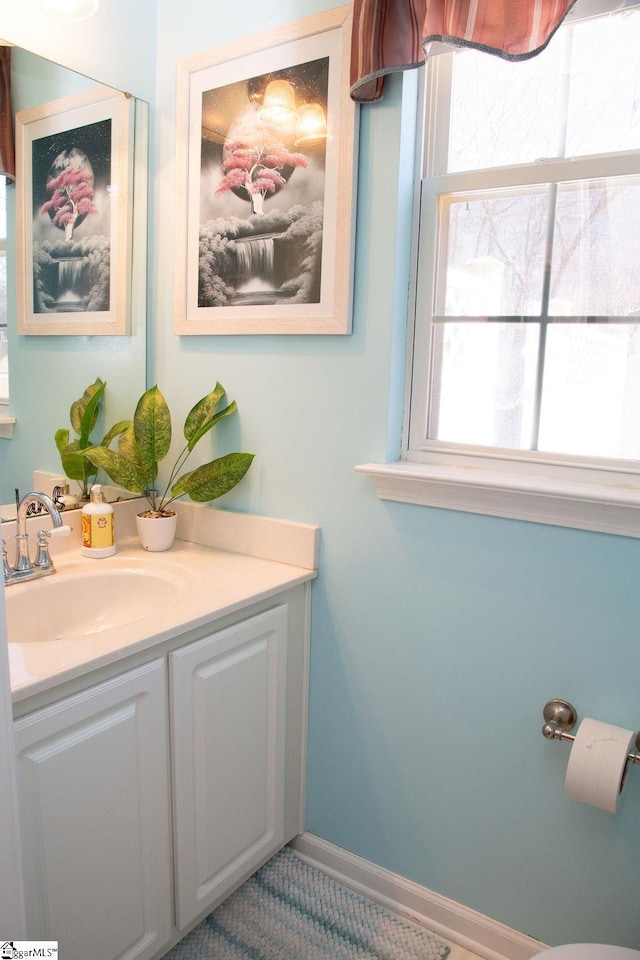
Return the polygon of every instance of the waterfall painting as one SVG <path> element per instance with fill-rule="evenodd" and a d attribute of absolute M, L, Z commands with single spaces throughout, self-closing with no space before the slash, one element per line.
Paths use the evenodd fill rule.
<path fill-rule="evenodd" d="M 174 328 L 178 334 L 350 334 L 353 254 L 353 200 L 356 106 L 349 98 L 348 79 L 351 8 L 350 4 L 179 62 L 177 183 L 185 183 L 185 201 L 178 212 L 175 321 Z"/>
<path fill-rule="evenodd" d="M 131 258 L 133 119 L 130 97 L 104 86 L 16 113 L 16 147 L 19 176 L 17 183 L 18 292 L 18 334 L 35 335 L 126 335 L 129 330 L 129 283 Z"/>

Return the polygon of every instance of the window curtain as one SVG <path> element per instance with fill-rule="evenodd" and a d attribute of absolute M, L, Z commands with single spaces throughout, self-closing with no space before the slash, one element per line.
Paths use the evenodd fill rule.
<path fill-rule="evenodd" d="M 14 145 L 13 116 L 11 102 L 11 48 L 7 46 L 0 46 L 0 175 L 4 175 L 8 182 L 15 180 L 15 156 Z"/>
<path fill-rule="evenodd" d="M 351 98 L 363 102 L 379 100 L 382 95 L 385 74 L 419 66 L 428 54 L 430 44 L 436 42 L 474 47 L 510 60 L 522 60 L 533 56 L 544 48 L 576 0 L 355 0 L 351 52 Z"/>

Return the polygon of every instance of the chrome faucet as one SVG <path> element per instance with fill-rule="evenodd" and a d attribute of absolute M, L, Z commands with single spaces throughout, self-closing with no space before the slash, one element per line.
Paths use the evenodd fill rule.
<path fill-rule="evenodd" d="M 3 565 L 4 581 L 6 585 L 48 575 L 54 573 L 55 569 L 48 550 L 48 538 L 55 535 L 68 535 L 72 529 L 64 524 L 59 510 L 49 496 L 34 491 L 25 495 L 18 504 L 16 519 L 16 537 L 15 562 L 11 567 L 7 559 L 6 546 L 3 539 Z M 35 563 L 31 561 L 29 551 L 29 540 L 27 530 L 27 520 L 33 504 L 38 504 L 48 512 L 53 524 L 52 529 L 39 531 Z"/>

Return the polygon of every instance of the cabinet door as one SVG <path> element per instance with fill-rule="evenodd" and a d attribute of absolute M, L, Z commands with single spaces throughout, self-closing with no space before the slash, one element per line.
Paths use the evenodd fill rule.
<path fill-rule="evenodd" d="M 287 607 L 283 604 L 170 654 L 170 676 L 177 924 L 180 930 L 212 908 L 284 843 L 284 791 Z"/>
<path fill-rule="evenodd" d="M 171 938 L 171 866 L 165 663 L 157 660 L 27 716 L 15 722 L 28 939 L 58 940 L 64 960 L 143 960 L 156 954 Z"/>

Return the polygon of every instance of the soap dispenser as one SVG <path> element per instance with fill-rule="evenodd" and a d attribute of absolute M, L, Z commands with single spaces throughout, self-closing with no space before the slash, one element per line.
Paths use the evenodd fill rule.
<path fill-rule="evenodd" d="M 82 528 L 82 541 L 81 552 L 85 557 L 101 558 L 113 555 L 116 551 L 114 529 L 114 511 L 112 506 L 105 502 L 104 495 L 100 484 L 94 484 L 91 491 L 90 502 L 84 505 L 81 512 Z"/>
<path fill-rule="evenodd" d="M 65 478 L 57 478 L 55 481 L 56 485 L 53 489 L 52 497 L 56 506 L 61 510 L 77 508 L 79 504 L 77 498 L 70 493 L 69 486 Z"/>

